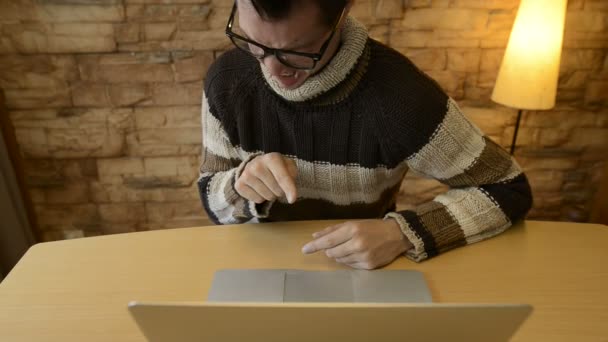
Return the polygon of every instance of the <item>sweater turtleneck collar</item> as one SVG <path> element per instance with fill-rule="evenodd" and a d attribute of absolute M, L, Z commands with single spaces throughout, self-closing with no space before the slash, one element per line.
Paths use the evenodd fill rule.
<path fill-rule="evenodd" d="M 272 78 L 266 67 L 260 63 L 263 74 L 266 81 L 273 91 L 288 101 L 302 102 L 316 97 L 330 90 L 346 79 L 347 76 L 356 65 L 358 60 L 364 51 L 368 37 L 368 32 L 364 25 L 359 22 L 355 19 L 349 16 L 346 21 L 341 33 L 341 46 L 334 56 L 324 68 L 318 73 L 308 78 L 302 85 L 295 89 L 285 89 L 280 86 L 279 82 Z"/>

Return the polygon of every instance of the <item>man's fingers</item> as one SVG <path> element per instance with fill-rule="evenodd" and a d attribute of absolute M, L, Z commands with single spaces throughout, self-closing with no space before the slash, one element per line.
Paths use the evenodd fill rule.
<path fill-rule="evenodd" d="M 246 184 L 244 184 L 239 186 L 237 190 L 240 195 L 248 200 L 252 201 L 259 204 L 264 202 L 266 200 L 262 197 L 254 190 Z"/>
<path fill-rule="evenodd" d="M 338 225 L 331 226 L 324 229 L 320 231 L 316 232 L 312 234 L 312 237 L 316 239 L 320 237 L 328 234 L 339 228 L 342 224 L 338 224 Z"/>
<path fill-rule="evenodd" d="M 297 195 L 296 187 L 295 182 L 295 177 L 292 176 L 288 170 L 288 166 L 284 163 L 274 163 L 267 166 L 272 173 L 278 184 L 281 188 L 285 194 L 289 203 L 294 203 L 296 199 Z M 287 161 L 288 159 L 283 158 Z"/>
<path fill-rule="evenodd" d="M 258 178 L 252 177 L 248 177 L 245 181 L 246 185 L 255 191 L 258 195 L 262 197 L 267 201 L 273 201 L 275 198 L 275 196 L 271 190 Z"/>
<path fill-rule="evenodd" d="M 285 194 L 278 183 L 273 174 L 271 170 L 265 167 L 264 171 L 257 175 L 258 177 L 265 185 L 274 195 L 276 198 L 285 196 Z"/>
<path fill-rule="evenodd" d="M 365 249 L 359 239 L 352 238 L 347 241 L 343 243 L 332 248 L 326 249 L 325 253 L 328 257 L 336 259 L 344 257 L 358 253 L 363 251 Z"/>
<path fill-rule="evenodd" d="M 354 253 L 341 257 L 335 258 L 335 261 L 339 263 L 346 264 L 348 265 L 356 263 L 361 262 L 361 258 L 362 258 L 360 253 Z"/>
<path fill-rule="evenodd" d="M 310 254 L 322 250 L 329 249 L 344 243 L 351 238 L 350 230 L 343 226 L 335 230 L 330 233 L 312 241 L 307 244 L 302 248 L 302 252 L 306 254 Z"/>

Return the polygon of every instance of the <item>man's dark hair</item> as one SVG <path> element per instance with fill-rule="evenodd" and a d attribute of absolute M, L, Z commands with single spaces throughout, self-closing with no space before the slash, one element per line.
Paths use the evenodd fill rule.
<path fill-rule="evenodd" d="M 347 0 L 250 0 L 257 13 L 265 20 L 280 20 L 286 18 L 289 14 L 293 6 L 304 1 L 313 1 L 320 9 L 323 16 L 321 19 L 324 24 L 328 26 L 332 25 L 340 14 L 346 5 Z"/>

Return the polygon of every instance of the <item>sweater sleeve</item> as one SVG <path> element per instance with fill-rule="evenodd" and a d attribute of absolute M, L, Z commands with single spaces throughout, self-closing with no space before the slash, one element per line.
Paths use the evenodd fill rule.
<path fill-rule="evenodd" d="M 248 222 L 256 222 L 261 218 L 267 217 L 271 202 L 260 204 L 248 200 L 239 195 L 234 186 L 236 180 L 240 175 L 246 164 L 261 153 L 247 153 L 232 144 L 219 119 L 211 113 L 207 97 L 203 94 L 201 119 L 202 123 L 202 162 L 200 168 L 198 183 L 199 194 L 203 205 L 210 219 L 217 224 L 234 224 Z"/>
<path fill-rule="evenodd" d="M 532 195 L 527 179 L 514 159 L 499 146 L 487 137 L 463 115 L 460 109 L 452 99 L 448 99 L 445 115 L 423 146 L 415 153 L 407 157 L 406 162 L 410 168 L 424 175 L 438 180 L 450 187 L 448 191 L 421 205 L 412 210 L 408 210 L 388 213 L 385 218 L 394 218 L 399 224 L 402 231 L 414 246 L 406 253 L 407 257 L 415 261 L 422 261 L 454 248 L 478 242 L 501 233 L 511 226 L 513 222 L 524 217 L 532 205 Z"/>

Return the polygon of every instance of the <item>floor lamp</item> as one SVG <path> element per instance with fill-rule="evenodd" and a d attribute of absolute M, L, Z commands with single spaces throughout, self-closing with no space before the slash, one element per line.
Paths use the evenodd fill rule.
<path fill-rule="evenodd" d="M 554 107 L 556 96 L 566 11 L 567 5 L 567 0 L 521 0 L 519 8 L 493 91 L 491 99 L 499 104 L 518 109 L 517 119 L 510 151 L 513 156 L 523 110 L 546 110 Z"/>

